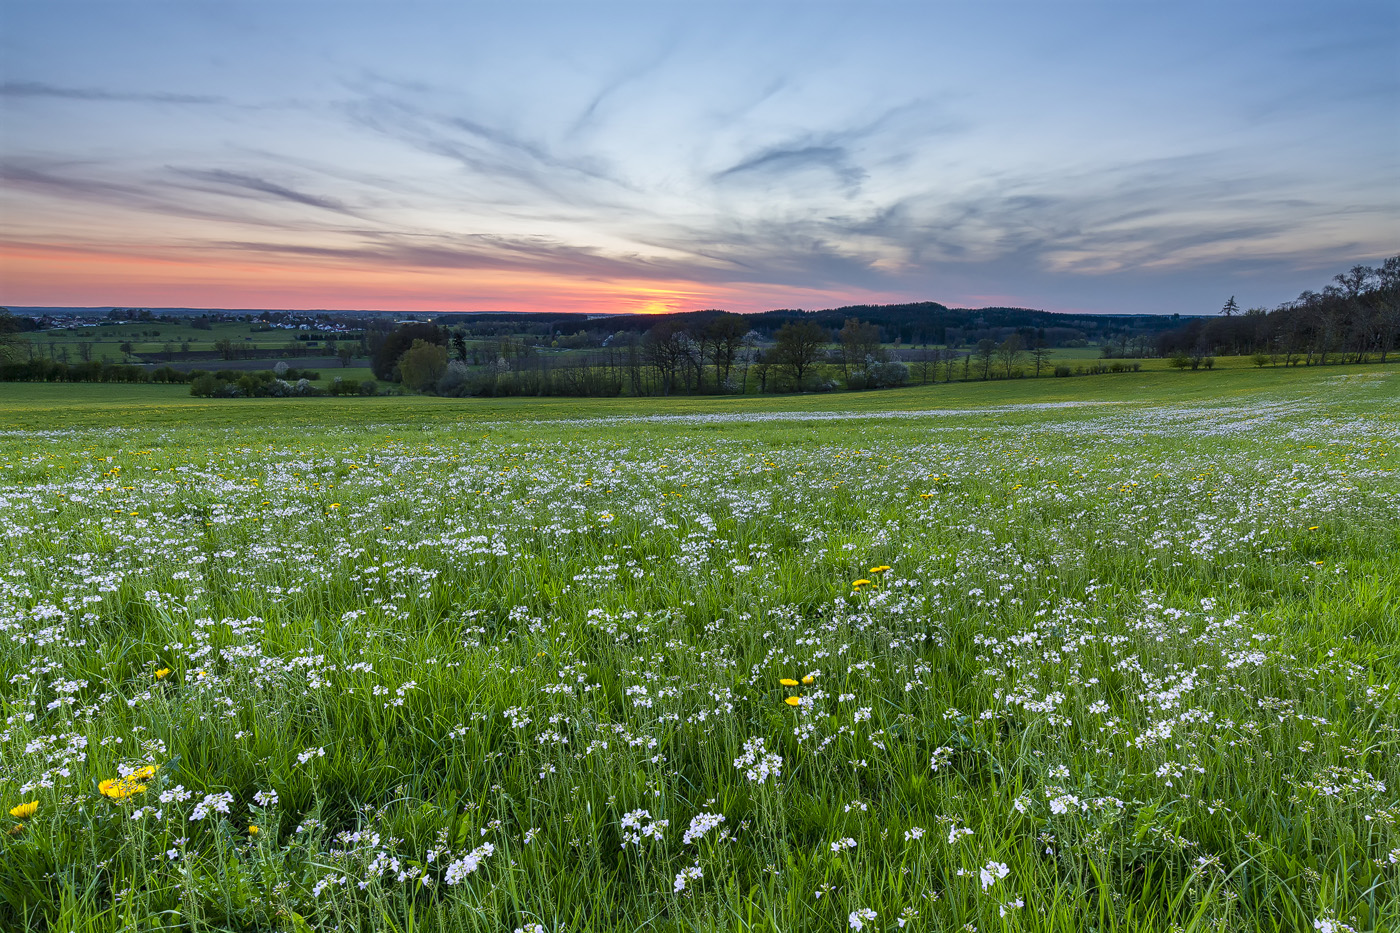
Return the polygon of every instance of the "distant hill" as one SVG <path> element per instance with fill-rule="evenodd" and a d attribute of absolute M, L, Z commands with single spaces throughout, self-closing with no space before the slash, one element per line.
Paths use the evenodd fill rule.
<path fill-rule="evenodd" d="M 847 319 L 856 318 L 880 327 L 884 342 L 954 344 L 990 337 L 1000 339 L 1017 332 L 1044 339 L 1051 346 L 1083 342 L 1091 344 L 1123 337 L 1147 337 L 1180 326 L 1180 316 L 1146 315 L 1069 314 L 1030 309 L 997 307 L 974 309 L 950 308 L 935 301 L 886 305 L 855 305 L 816 311 L 784 309 L 744 315 L 754 331 L 770 335 L 789 320 L 810 319 L 835 332 Z M 493 325 L 570 334 L 581 330 L 593 332 L 646 331 L 665 321 L 686 328 L 725 312 L 716 310 L 659 315 L 580 316 L 543 313 L 516 313 L 464 312 L 438 315 L 434 321 L 447 326 L 466 326 L 470 330 L 489 333 Z"/>
<path fill-rule="evenodd" d="M 1000 340 L 1015 332 L 1053 346 L 1092 345 L 1127 339 L 1148 339 L 1182 325 L 1180 316 L 1062 313 L 1023 308 L 951 308 L 934 301 L 884 305 L 853 305 L 815 311 L 781 309 L 743 315 L 755 332 L 768 337 L 789 320 L 811 319 L 834 333 L 849 319 L 856 318 L 879 327 L 886 343 L 964 345 L 985 338 Z M 59 307 L 9 306 L 13 315 L 57 321 L 71 317 L 103 318 L 126 311 L 143 319 L 168 318 L 328 320 L 354 321 L 377 330 L 404 318 L 428 321 L 482 335 L 528 332 L 540 336 L 554 334 L 644 332 L 666 321 L 687 329 L 726 312 L 710 310 L 662 315 L 621 314 L 613 315 L 513 311 L 426 313 L 350 310 L 213 309 L 185 308 Z"/>

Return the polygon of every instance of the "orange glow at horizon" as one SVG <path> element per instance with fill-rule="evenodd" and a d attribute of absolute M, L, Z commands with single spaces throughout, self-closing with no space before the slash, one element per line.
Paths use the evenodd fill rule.
<path fill-rule="evenodd" d="M 908 300 L 901 296 L 854 291 L 786 287 L 762 283 L 713 283 L 586 277 L 502 269 L 452 269 L 436 267 L 377 267 L 334 261 L 286 263 L 227 254 L 196 261 L 184 256 L 106 252 L 92 249 L 7 244 L 0 246 L 0 301 L 13 306 L 152 307 L 402 311 L 406 312 L 509 311 L 588 314 L 662 314 L 709 309 L 754 312 L 786 307 L 830 307 L 836 304 Z"/>

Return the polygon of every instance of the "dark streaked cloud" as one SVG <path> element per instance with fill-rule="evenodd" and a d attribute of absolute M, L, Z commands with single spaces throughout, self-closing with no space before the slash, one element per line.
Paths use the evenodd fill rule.
<path fill-rule="evenodd" d="M 853 163 L 850 153 L 841 147 L 812 145 L 799 148 L 774 148 L 751 156 L 713 175 L 715 182 L 746 180 L 759 183 L 771 182 L 773 176 L 782 177 L 814 168 L 828 170 L 849 190 L 855 190 L 867 176 L 867 172 Z"/>
<path fill-rule="evenodd" d="M 115 209 L 122 215 L 161 215 L 205 221 L 215 225 L 236 224 L 278 229 L 291 226 L 289 218 L 232 208 L 226 199 L 191 197 L 191 193 L 244 193 L 244 200 L 252 200 L 261 192 L 264 203 L 298 203 L 356 216 L 333 201 L 320 199 L 237 173 L 213 173 L 222 185 L 172 185 L 164 176 L 150 177 L 140 173 L 125 172 L 92 160 L 53 163 L 46 160 L 30 158 L 0 161 L 0 181 L 16 196 L 24 195 L 38 203 L 57 202 Z"/>
<path fill-rule="evenodd" d="M 23 98 L 54 98 L 83 101 L 186 104 L 195 105 L 228 103 L 227 98 L 211 95 L 195 95 L 158 92 L 124 92 L 96 88 L 62 87 L 34 81 L 7 81 L 0 84 L 0 97 Z"/>
<path fill-rule="evenodd" d="M 344 214 L 354 214 L 337 200 L 304 193 L 257 176 L 219 169 L 190 169 L 171 167 L 170 171 L 182 177 L 207 183 L 203 190 L 239 196 L 262 196 Z"/>

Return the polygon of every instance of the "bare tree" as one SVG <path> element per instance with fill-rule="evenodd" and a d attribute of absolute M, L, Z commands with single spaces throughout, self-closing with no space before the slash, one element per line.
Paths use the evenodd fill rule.
<path fill-rule="evenodd" d="M 999 361 L 1004 367 L 1007 379 L 1012 378 L 1014 369 L 1016 365 L 1024 355 L 1024 347 L 1022 339 L 1018 334 L 1011 334 L 997 348 L 996 354 Z"/>
<path fill-rule="evenodd" d="M 838 335 L 840 350 L 839 358 L 843 377 L 849 377 L 851 371 L 864 367 L 868 358 L 883 362 L 883 354 L 880 344 L 880 331 L 878 326 L 860 321 L 854 318 L 847 318 Z"/>
<path fill-rule="evenodd" d="M 1380 363 L 1386 362 L 1388 353 L 1400 337 L 1400 255 L 1387 259 L 1379 269 L 1375 270 L 1376 290 L 1373 305 Z"/>
<path fill-rule="evenodd" d="M 997 344 L 991 338 L 982 338 L 976 346 L 975 354 L 981 367 L 982 379 L 989 379 L 993 360 L 996 353 Z"/>
<path fill-rule="evenodd" d="M 748 322 L 739 315 L 730 313 L 724 313 L 709 321 L 703 332 L 705 349 L 709 359 L 715 369 L 717 387 L 721 392 L 729 379 L 731 367 L 744 344 L 745 338 L 749 330 Z"/>
<path fill-rule="evenodd" d="M 690 353 L 689 339 L 674 322 L 664 321 L 652 327 L 646 334 L 643 343 L 644 355 L 647 363 L 656 371 L 663 395 L 669 395 L 674 388 L 678 375 L 682 375 Z"/>
<path fill-rule="evenodd" d="M 746 334 L 742 340 L 738 353 L 738 358 L 742 363 L 742 371 L 738 388 L 739 394 L 747 393 L 749 368 L 753 362 L 755 354 L 755 346 L 751 332 Z"/>
<path fill-rule="evenodd" d="M 760 349 L 755 352 L 754 364 L 759 383 L 759 394 L 765 393 L 768 388 L 768 382 L 771 368 L 774 362 L 775 352 Z"/>
<path fill-rule="evenodd" d="M 1043 368 L 1049 367 L 1048 366 L 1051 355 L 1051 351 L 1046 345 L 1044 339 L 1037 339 L 1032 347 L 1030 354 L 1035 366 L 1035 377 L 1039 377 Z"/>
<path fill-rule="evenodd" d="M 821 358 L 829 340 L 827 332 L 813 320 L 790 321 L 779 328 L 775 335 L 777 345 L 774 352 L 782 366 L 788 371 L 796 388 L 800 391 L 807 375 Z"/>

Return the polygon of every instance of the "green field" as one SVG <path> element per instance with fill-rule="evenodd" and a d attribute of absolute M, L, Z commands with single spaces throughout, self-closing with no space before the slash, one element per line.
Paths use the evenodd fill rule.
<path fill-rule="evenodd" d="M 172 352 L 177 361 L 182 350 L 214 352 L 216 341 L 230 339 L 243 357 L 252 357 L 260 353 L 279 354 L 291 348 L 316 356 L 334 355 L 334 347 L 329 348 L 325 335 L 309 335 L 307 340 L 298 339 L 298 330 L 276 329 L 243 322 L 212 322 L 208 329 L 197 328 L 188 323 L 153 322 L 109 323 L 48 329 L 24 334 L 37 355 L 59 359 L 66 352 L 70 361 L 79 362 L 81 348 L 86 344 L 93 359 L 123 362 L 125 357 L 120 345 L 129 342 L 135 355 L 150 357 L 150 362 L 164 362 L 166 350 Z M 348 343 L 358 348 L 359 341 L 357 336 Z"/>
<path fill-rule="evenodd" d="M 16 807 L 0 844 L 0 930 L 346 930 L 1181 931 L 1399 928 L 1400 653 L 1400 365 L 1136 373 L 801 396 L 494 400 L 429 397 L 196 400 L 184 386 L 0 384 L 0 674 L 0 811 Z"/>

